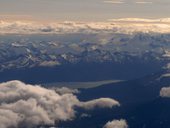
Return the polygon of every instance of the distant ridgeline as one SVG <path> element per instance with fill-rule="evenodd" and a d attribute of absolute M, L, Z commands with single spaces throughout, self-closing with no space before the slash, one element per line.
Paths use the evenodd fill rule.
<path fill-rule="evenodd" d="M 27 34 L 23 35 L 15 34 L 9 34 L 1 35 L 0 46 L 0 77 L 1 75 L 0 82 L 4 81 L 16 79 L 31 83 L 46 83 L 51 82 L 74 81 L 88 81 L 111 80 L 125 80 L 137 78 L 148 75 L 153 73 L 158 72 L 164 69 L 169 61 L 170 41 L 170 34 L 146 33 L 120 34 L 113 32 L 111 33 L 101 32 L 99 33 L 89 33 L 55 34 Z"/>

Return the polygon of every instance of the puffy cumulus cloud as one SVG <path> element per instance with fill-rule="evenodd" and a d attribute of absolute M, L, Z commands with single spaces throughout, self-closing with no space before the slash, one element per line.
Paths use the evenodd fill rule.
<path fill-rule="evenodd" d="M 13 120 L 20 121 L 17 123 L 17 127 L 21 127 L 22 126 L 30 128 L 36 125 L 43 124 L 54 124 L 56 120 L 57 121 L 64 120 L 68 120 L 74 118 L 74 112 L 75 114 L 73 107 L 79 103 L 78 99 L 73 95 L 71 94 L 62 95 L 62 96 L 56 93 L 54 92 L 56 91 L 46 89 L 39 86 L 25 85 L 24 83 L 17 81 L 13 81 L 9 82 L 0 84 L 0 109 L 1 111 L 8 110 L 8 112 L 11 116 L 14 115 Z M 1 118 L 4 115 L 0 115 Z M 0 123 L 1 125 L 1 121 L 0 119 Z M 12 123 L 12 127 L 14 127 L 13 125 Z"/>
<path fill-rule="evenodd" d="M 16 113 L 11 111 L 11 110 L 0 109 L 0 128 L 7 128 L 13 126 L 13 127 L 17 127 L 17 125 L 20 121 L 20 119 Z"/>
<path fill-rule="evenodd" d="M 109 107 L 118 106 L 119 104 L 118 102 L 112 99 L 103 99 L 95 100 L 84 102 L 79 101 L 76 96 L 69 92 L 69 93 L 65 92 L 66 93 L 58 93 L 54 90 L 47 89 L 39 86 L 28 85 L 19 81 L 9 81 L 11 82 L 1 83 L 0 86 L 0 128 L 22 128 L 22 127 L 26 128 L 30 128 L 34 127 L 38 125 L 53 125 L 60 121 L 65 121 L 74 119 L 75 115 L 75 107 L 81 107 L 85 109 L 93 109 L 97 106 L 102 108 L 105 107 Z M 104 105 L 105 104 L 103 107 L 102 103 L 102 101 Z M 63 91 L 60 90 L 60 92 L 64 92 Z"/>
<path fill-rule="evenodd" d="M 170 87 L 163 87 L 160 92 L 160 96 L 163 97 L 165 97 L 170 98 Z"/>
<path fill-rule="evenodd" d="M 128 126 L 125 120 L 115 120 L 107 122 L 103 128 L 128 128 Z"/>
<path fill-rule="evenodd" d="M 42 23 L 33 22 L 29 21 L 30 22 L 18 21 L 9 22 L 5 21 L 0 21 L 0 34 L 7 34 L 11 33 L 22 34 L 45 34 L 72 33 L 98 33 L 102 32 L 115 33 L 124 33 L 131 34 L 136 32 L 151 33 L 149 32 L 160 33 L 170 33 L 170 18 L 154 19 L 149 19 L 131 18 L 126 18 L 122 19 L 111 19 L 106 22 L 59 22 L 42 24 Z M 145 2 L 137 2 L 141 4 L 147 3 Z M 117 1 L 114 3 L 121 3 L 121 1 Z M 110 1 L 105 1 L 108 2 Z"/>
<path fill-rule="evenodd" d="M 65 87 L 58 88 L 56 87 L 52 87 L 51 89 L 55 90 L 56 93 L 61 94 L 66 94 L 71 93 L 75 94 L 79 93 L 79 90 L 77 89 L 72 89 Z"/>

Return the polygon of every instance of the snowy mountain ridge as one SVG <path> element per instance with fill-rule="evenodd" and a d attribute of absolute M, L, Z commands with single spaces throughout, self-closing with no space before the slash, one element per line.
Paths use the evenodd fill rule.
<path fill-rule="evenodd" d="M 109 62 L 118 63 L 123 63 L 127 61 L 136 61 L 136 59 L 140 59 L 144 61 L 158 61 L 158 62 L 167 58 L 167 53 L 170 49 L 170 37 L 167 35 L 156 35 L 144 34 L 140 33 L 140 34 L 129 35 L 123 34 L 75 34 L 69 35 L 71 34 L 57 35 L 42 35 L 31 36 L 26 35 L 20 36 L 16 35 L 7 40 L 6 40 L 5 36 L 1 36 L 0 49 L 0 70 L 9 69 L 21 68 L 42 67 L 51 67 L 70 63 L 71 64 L 76 64 L 81 62 L 90 63 L 94 63 L 92 62 L 99 63 Z"/>

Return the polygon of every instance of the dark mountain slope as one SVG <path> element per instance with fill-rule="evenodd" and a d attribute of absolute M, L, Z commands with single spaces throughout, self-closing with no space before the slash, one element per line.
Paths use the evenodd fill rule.
<path fill-rule="evenodd" d="M 162 77 L 162 74 L 169 73 L 167 72 L 160 72 L 156 74 L 155 74 L 139 79 L 121 82 L 119 83 L 110 84 L 101 86 L 96 88 L 88 89 L 81 90 L 81 92 L 78 96 L 81 100 L 96 99 L 94 98 L 105 97 L 110 97 L 120 101 L 121 105 L 120 107 L 111 109 L 112 110 L 106 109 L 108 110 L 99 110 L 97 109 L 94 111 L 83 112 L 91 115 L 91 117 L 79 118 L 78 118 L 74 121 L 66 123 L 62 123 L 61 125 L 65 127 L 84 128 L 101 128 L 107 121 L 115 119 L 126 119 L 130 128 L 169 128 L 170 126 L 170 99 L 165 99 L 160 97 L 159 94 L 161 88 L 170 85 L 170 78 L 166 77 Z"/>

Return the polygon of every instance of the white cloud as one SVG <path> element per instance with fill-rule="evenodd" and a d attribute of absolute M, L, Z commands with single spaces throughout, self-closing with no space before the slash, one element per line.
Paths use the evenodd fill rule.
<path fill-rule="evenodd" d="M 152 24 L 156 23 L 154 24 L 159 23 L 168 23 L 169 25 L 170 21 L 170 18 L 166 18 L 154 19 L 149 19 L 135 18 L 123 18 L 119 19 L 111 19 L 108 21 L 117 22 L 125 22 L 134 23 L 135 22 L 140 24 L 145 23 L 145 24 L 148 23 L 149 24 L 150 23 L 154 23 Z"/>
<path fill-rule="evenodd" d="M 115 120 L 107 122 L 103 128 L 128 128 L 128 126 L 125 120 Z"/>
<path fill-rule="evenodd" d="M 149 1 L 138 1 L 134 3 L 138 4 L 153 4 L 153 2 Z"/>
<path fill-rule="evenodd" d="M 152 4 L 155 2 L 151 1 L 146 1 L 142 0 L 140 1 L 134 0 L 128 1 L 130 0 L 126 1 L 128 0 L 107 0 L 103 1 L 104 3 L 113 4 L 135 4 L 133 3 L 138 4 Z"/>
<path fill-rule="evenodd" d="M 112 0 L 111 0 L 102 1 L 105 3 L 114 4 L 124 4 L 125 2 L 124 1 Z"/>
<path fill-rule="evenodd" d="M 78 89 L 72 89 L 65 87 L 58 88 L 56 87 L 52 87 L 51 89 L 55 90 L 56 93 L 61 94 L 65 94 L 72 93 L 76 94 L 80 92 L 79 91 Z"/>
<path fill-rule="evenodd" d="M 0 21 L 0 34 L 6 34 L 10 33 L 15 34 L 49 34 L 68 33 L 98 33 L 102 32 L 113 33 L 125 33 L 129 34 L 137 32 L 150 33 L 150 32 L 159 33 L 170 33 L 170 18 L 158 19 L 150 19 L 130 18 L 125 18 L 123 19 L 111 19 L 107 21 L 109 22 L 60 22 L 44 24 L 33 22 L 22 22 L 20 21 L 14 22 Z M 45 62 L 45 65 L 58 64 L 53 62 L 49 64 Z"/>
<path fill-rule="evenodd" d="M 160 96 L 163 97 L 165 97 L 170 98 L 170 87 L 163 87 L 160 92 Z"/>
<path fill-rule="evenodd" d="M 90 118 L 91 116 L 91 115 L 84 113 L 83 114 L 82 113 L 80 117 L 83 118 Z"/>
<path fill-rule="evenodd" d="M 13 126 L 15 128 L 16 128 L 18 124 L 20 121 L 20 119 L 16 113 L 11 111 L 11 110 L 0 109 L 0 128 L 7 128 Z"/>
<path fill-rule="evenodd" d="M 27 85 L 19 81 L 9 81 L 11 82 L 1 83 L 0 86 L 0 128 L 18 128 L 22 127 L 27 128 L 31 128 L 41 124 L 52 125 L 59 121 L 65 121 L 74 119 L 75 115 L 75 107 L 81 107 L 85 109 L 95 109 L 95 107 L 101 107 L 99 108 L 118 106 L 119 104 L 118 102 L 112 99 L 108 99 L 108 98 L 101 100 L 102 99 L 83 102 L 79 101 L 76 96 L 69 92 L 69 93 L 58 94 L 53 90 L 47 89 L 39 86 Z M 102 106 L 102 101 L 106 105 Z"/>
<path fill-rule="evenodd" d="M 109 108 L 107 107 L 112 108 L 114 106 L 119 105 L 117 106 L 121 105 L 116 101 L 111 99 L 105 98 L 99 98 L 101 99 L 97 99 L 90 101 L 86 102 L 82 102 L 80 106 L 83 108 L 88 109 L 86 110 L 97 108 Z"/>

